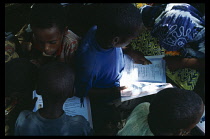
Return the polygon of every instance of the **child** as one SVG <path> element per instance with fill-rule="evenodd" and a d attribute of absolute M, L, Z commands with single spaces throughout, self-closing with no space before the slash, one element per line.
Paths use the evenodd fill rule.
<path fill-rule="evenodd" d="M 193 129 L 199 121 L 204 111 L 204 104 L 202 100 L 199 95 L 198 95 L 192 91 L 182 89 L 178 88 L 168 88 L 160 91 L 156 94 L 151 103 L 147 102 L 141 103 L 137 105 L 128 118 L 124 126 L 117 134 L 119 136 L 158 136 L 162 135 L 167 136 L 181 136 L 186 135 L 190 133 L 191 129 Z"/>
<path fill-rule="evenodd" d="M 90 100 L 94 124 L 95 128 L 98 135 L 107 135 L 101 127 L 105 127 L 104 123 L 107 123 L 107 120 L 112 121 L 111 118 L 118 119 L 118 115 L 116 113 L 116 118 L 114 118 L 114 112 L 107 103 L 111 102 L 112 100 L 120 98 L 120 85 L 119 81 L 121 77 L 121 73 L 124 68 L 124 63 L 123 52 L 128 53 L 127 49 L 123 48 L 128 45 L 133 38 L 135 38 L 141 29 L 141 24 L 142 24 L 139 11 L 135 6 L 130 3 L 111 3 L 107 4 L 102 4 L 97 7 L 95 19 L 95 26 L 92 27 L 82 39 L 81 43 L 77 50 L 75 57 L 76 65 L 76 80 L 75 84 L 76 88 L 76 96 L 81 97 L 81 104 L 83 97 L 89 96 Z M 99 133 L 101 129 L 103 133 Z M 103 117 L 102 119 L 101 114 Z"/>
<path fill-rule="evenodd" d="M 136 37 L 140 30 L 141 26 L 140 14 L 137 8 L 130 3 L 120 3 L 114 4 L 110 4 L 104 4 L 100 5 L 99 10 L 96 19 L 95 23 L 98 26 L 93 26 L 82 39 L 81 44 L 78 49 L 75 57 L 76 65 L 76 96 L 81 98 L 87 96 L 91 89 L 96 88 L 102 90 L 96 90 L 95 93 L 103 98 L 104 95 L 109 96 L 116 97 L 120 96 L 112 92 L 118 92 L 116 87 L 119 87 L 119 80 L 121 76 L 121 73 L 124 67 L 123 51 L 122 48 L 128 45 L 132 39 Z M 94 90 L 92 90 L 93 96 L 94 96 Z"/>
<path fill-rule="evenodd" d="M 144 53 L 144 55 L 155 55 L 160 54 L 167 55 L 163 58 L 167 61 L 166 62 L 167 69 L 166 70 L 167 76 L 170 82 L 174 82 L 178 87 L 188 90 L 193 90 L 200 95 L 205 103 L 205 95 L 204 91 L 205 81 L 205 22 L 204 13 L 199 11 L 189 4 L 183 3 L 169 3 L 167 4 L 155 4 L 155 6 L 146 5 L 140 8 L 141 16 L 146 30 L 144 34 L 142 33 L 140 37 L 135 42 L 131 42 L 132 46 L 135 47 Z"/>
<path fill-rule="evenodd" d="M 67 116 L 63 109 L 63 105 L 67 98 L 73 96 L 74 91 L 74 72 L 69 66 L 64 63 L 58 62 L 52 62 L 47 64 L 40 67 L 37 83 L 37 94 L 42 95 L 43 103 L 44 107 L 35 112 L 29 111 L 22 111 L 19 116 L 16 122 L 15 129 L 15 135 L 34 135 L 39 136 L 43 135 L 48 136 L 46 135 L 61 136 L 74 136 L 78 135 L 83 136 L 92 135 L 93 131 L 88 122 L 83 116 Z"/>
<path fill-rule="evenodd" d="M 198 69 L 203 71 L 205 67 L 205 20 L 200 12 L 192 6 L 188 4 L 184 3 L 168 3 L 170 4 L 165 4 L 157 6 L 152 6 L 146 5 L 140 8 L 140 12 L 142 15 L 142 19 L 145 27 L 151 31 L 151 35 L 159 40 L 160 46 L 169 51 L 178 51 L 181 55 L 181 57 L 165 57 L 166 62 L 167 66 L 170 70 L 174 71 L 178 69 L 187 68 Z"/>
<path fill-rule="evenodd" d="M 63 7 L 59 4 L 55 4 L 51 3 L 52 4 L 36 4 L 32 5 L 31 15 L 30 16 L 29 20 L 29 24 L 24 26 L 21 30 L 17 35 L 19 39 L 24 39 L 21 43 L 23 50 L 25 53 L 25 57 L 29 57 L 30 60 L 35 64 L 39 66 L 50 61 L 54 61 L 54 60 L 63 62 L 73 64 L 73 62 L 72 58 L 76 49 L 77 49 L 79 37 L 70 30 L 68 30 L 68 26 L 66 24 L 66 20 L 65 11 Z"/>
<path fill-rule="evenodd" d="M 35 80 L 37 69 L 37 67 L 28 60 L 27 59 L 19 58 L 15 58 L 6 63 L 5 64 L 5 136 L 13 136 L 14 134 L 14 130 L 15 122 L 19 114 L 22 110 L 32 110 L 34 106 L 36 100 L 32 101 L 32 93 L 35 88 Z"/>

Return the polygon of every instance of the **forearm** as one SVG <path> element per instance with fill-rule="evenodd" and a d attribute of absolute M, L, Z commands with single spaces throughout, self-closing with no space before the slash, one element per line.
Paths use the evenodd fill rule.
<path fill-rule="evenodd" d="M 129 47 L 122 47 L 122 49 L 123 53 L 129 55 L 130 51 L 131 53 L 131 48 Z"/>
<path fill-rule="evenodd" d="M 205 68 L 205 58 L 201 59 L 193 58 L 183 58 L 182 62 L 183 68 L 190 68 L 198 70 L 204 70 Z"/>

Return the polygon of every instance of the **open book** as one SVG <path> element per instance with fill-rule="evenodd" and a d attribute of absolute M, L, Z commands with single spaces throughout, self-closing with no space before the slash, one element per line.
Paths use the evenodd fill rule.
<path fill-rule="evenodd" d="M 80 115 L 84 116 L 90 124 L 90 125 L 93 129 L 92 117 L 90 103 L 89 98 L 87 97 L 84 98 L 84 107 L 81 107 L 80 98 L 79 98 L 75 96 L 74 96 L 70 98 L 67 98 L 67 99 L 64 104 L 63 106 L 63 110 L 67 113 L 66 114 L 71 116 Z M 36 97 L 38 98 L 34 108 L 33 110 L 34 112 L 38 110 L 38 109 L 43 107 L 43 105 L 42 96 L 37 94 L 35 89 L 33 92 L 33 98 Z"/>
<path fill-rule="evenodd" d="M 170 83 L 166 83 L 166 81 L 165 60 L 163 60 L 163 55 L 151 56 L 145 56 L 145 58 L 146 58 L 152 62 L 152 64 L 147 65 L 137 64 L 133 63 L 133 60 L 128 55 L 124 55 L 125 65 L 124 71 L 122 73 L 122 77 L 120 81 L 120 86 L 124 86 L 128 87 L 125 90 L 121 91 L 121 101 L 124 101 L 132 99 L 139 97 L 142 97 L 148 95 L 154 94 L 161 90 L 165 88 L 173 87 Z"/>

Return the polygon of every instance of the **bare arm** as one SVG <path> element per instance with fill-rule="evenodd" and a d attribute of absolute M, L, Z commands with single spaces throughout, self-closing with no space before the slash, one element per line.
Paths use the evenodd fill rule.
<path fill-rule="evenodd" d="M 169 69 L 173 71 L 178 69 L 187 68 L 195 69 L 201 71 L 203 71 L 205 68 L 205 58 L 201 59 L 193 58 L 189 58 L 175 57 L 169 56 L 171 57 L 165 57 L 164 59 L 166 60 L 166 64 Z"/>
<path fill-rule="evenodd" d="M 150 61 L 143 56 L 145 55 L 141 52 L 136 50 L 134 50 L 130 47 L 124 47 L 122 48 L 123 52 L 123 53 L 128 55 L 133 59 L 134 63 L 146 65 L 151 64 L 151 61 Z"/>

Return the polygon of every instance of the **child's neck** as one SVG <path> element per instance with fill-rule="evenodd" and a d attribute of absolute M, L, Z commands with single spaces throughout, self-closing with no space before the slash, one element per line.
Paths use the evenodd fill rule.
<path fill-rule="evenodd" d="M 110 45 L 108 45 L 108 41 L 102 36 L 99 35 L 101 34 L 97 34 L 96 36 L 96 40 L 100 47 L 104 49 L 109 49 L 113 47 Z"/>
<path fill-rule="evenodd" d="M 47 119 L 54 119 L 58 118 L 64 113 L 63 106 L 64 105 L 56 105 L 52 106 L 52 105 L 49 106 L 44 104 L 44 108 L 39 109 L 39 114 L 43 117 Z"/>

